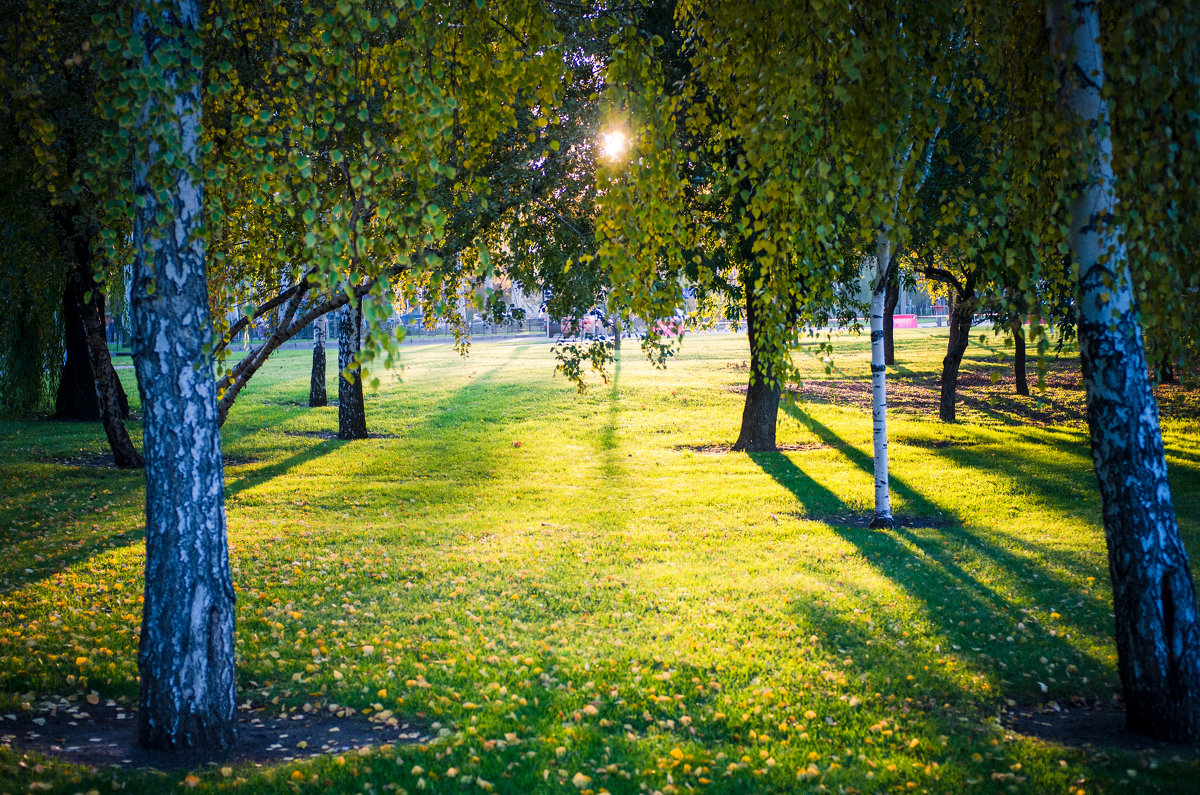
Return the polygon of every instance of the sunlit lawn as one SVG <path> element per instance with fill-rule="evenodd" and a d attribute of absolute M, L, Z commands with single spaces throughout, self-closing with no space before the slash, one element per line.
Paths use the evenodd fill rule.
<path fill-rule="evenodd" d="M 806 388 L 781 415 L 779 455 L 711 452 L 736 438 L 747 354 L 744 336 L 690 337 L 666 371 L 654 370 L 629 342 L 610 385 L 596 384 L 581 397 L 559 377 L 545 343 L 481 343 L 463 360 L 445 346 L 407 346 L 404 371 L 368 397 L 368 427 L 385 438 L 347 443 L 310 434 L 336 429 L 336 408 L 307 409 L 309 356 L 303 351 L 279 353 L 242 395 L 225 429 L 228 522 L 238 600 L 239 699 L 278 712 L 338 706 L 421 724 L 438 740 L 265 769 L 198 770 L 199 787 L 253 791 L 723 791 L 1001 792 L 1192 791 L 1200 785 L 1197 756 L 1184 750 L 1076 749 L 1016 735 L 998 721 L 1004 705 L 1111 701 L 1118 691 L 1100 513 L 1072 355 L 1054 367 L 1043 399 L 1011 400 L 1011 371 L 1001 341 L 974 339 L 964 368 L 973 375 L 958 426 L 942 425 L 916 385 L 940 370 L 946 330 L 897 332 L 901 379 L 890 405 L 894 509 L 936 527 L 875 531 L 852 526 L 871 507 L 870 416 L 861 407 L 868 368 L 866 339 L 840 338 L 832 375 L 813 357 L 798 353 Z M 11 419 L 0 424 L 0 718 L 57 696 L 98 695 L 135 704 L 143 519 L 140 474 L 61 463 L 105 452 L 100 426 Z M 175 788 L 187 772 L 90 771 L 0 750 L 0 791 L 23 792 L 39 781 L 63 792 Z M 1200 428 L 1194 394 L 1176 392 L 1164 430 L 1176 504 L 1192 560 L 1200 556 Z"/>

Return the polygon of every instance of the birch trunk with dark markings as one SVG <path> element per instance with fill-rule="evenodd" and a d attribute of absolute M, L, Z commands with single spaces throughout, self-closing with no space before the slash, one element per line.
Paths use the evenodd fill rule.
<path fill-rule="evenodd" d="M 875 256 L 876 272 L 873 280 L 870 308 L 872 396 L 873 449 L 873 472 L 875 484 L 874 512 L 870 528 L 894 528 L 895 521 L 891 510 L 888 465 L 886 383 L 886 369 L 884 353 L 884 308 L 886 288 L 891 268 L 891 245 L 887 231 L 880 231 L 877 240 Z"/>
<path fill-rule="evenodd" d="M 1073 202 L 1069 243 L 1078 270 L 1079 339 L 1085 386 L 1093 463 L 1100 490 L 1112 588 L 1118 661 L 1129 731 L 1177 742 L 1200 740 L 1200 626 L 1195 589 L 1171 497 L 1156 401 L 1152 393 L 1128 258 L 1119 221 L 1107 99 L 1103 95 L 1104 76 L 1097 5 L 1091 1 L 1048 0 L 1047 10 L 1050 44 L 1059 69 L 1061 106 L 1072 121 L 1088 171 Z"/>
<path fill-rule="evenodd" d="M 201 171 L 201 68 L 193 64 L 189 42 L 198 39 L 199 6 L 195 0 L 177 0 L 134 7 L 133 27 L 145 50 L 140 69 L 168 62 L 143 98 L 142 112 L 148 140 L 134 150 L 133 190 L 140 200 L 134 216 L 131 300 L 134 358 L 143 408 L 146 468 L 146 551 L 145 594 L 138 655 L 140 690 L 138 717 L 139 743 L 153 749 L 224 748 L 235 742 L 234 595 L 227 549 L 223 481 L 205 265 L 203 194 L 197 176 Z"/>
<path fill-rule="evenodd" d="M 346 305 L 339 315 L 339 349 L 338 353 L 339 371 L 338 379 L 339 413 L 338 439 L 367 439 L 361 371 L 351 373 L 352 380 L 347 378 L 347 369 L 353 362 L 361 346 L 361 311 L 362 301 L 361 297 Z"/>
<path fill-rule="evenodd" d="M 313 322 L 313 355 L 310 385 L 309 407 L 322 407 L 328 404 L 326 384 L 326 330 L 327 322 L 324 316 Z"/>

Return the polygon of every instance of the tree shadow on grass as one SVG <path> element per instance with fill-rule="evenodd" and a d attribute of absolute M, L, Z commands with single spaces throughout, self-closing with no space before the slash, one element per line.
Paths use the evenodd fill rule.
<path fill-rule="evenodd" d="M 276 462 L 242 473 L 239 478 L 231 482 L 227 482 L 225 492 L 226 499 L 232 498 L 247 490 L 266 483 L 289 472 L 300 465 L 319 459 L 335 451 L 348 442 L 334 440 L 325 440 L 296 452 Z"/>
<path fill-rule="evenodd" d="M 833 524 L 831 528 L 877 569 L 923 605 L 925 614 L 953 652 L 973 656 L 1003 690 L 1037 698 L 1040 688 L 1037 672 L 1047 680 L 1063 676 L 1069 664 L 1078 670 L 1070 676 L 1099 676 L 1105 671 L 1102 663 L 1068 641 L 1059 628 L 1042 625 L 1035 613 L 1047 612 L 1055 597 L 1065 592 L 1079 597 L 1078 587 L 1038 562 L 1033 556 L 1017 555 L 956 526 L 916 532 L 901 527 L 888 531 L 858 530 Z M 754 461 L 798 499 L 808 512 L 845 509 L 845 505 L 831 491 L 800 471 L 783 456 L 769 455 Z M 835 433 L 793 406 L 785 409 L 868 473 L 872 472 L 870 459 L 861 451 L 846 444 Z M 972 557 L 1010 574 L 1016 598 L 1006 596 L 963 566 Z M 892 487 L 917 509 L 938 510 L 936 505 L 893 475 Z M 814 611 L 811 618 L 822 625 L 841 620 L 805 600 L 798 600 L 798 609 Z M 912 667 L 907 654 L 893 650 L 895 671 Z M 1077 685 L 1078 678 L 1055 684 L 1055 689 Z M 1085 631 L 1092 628 L 1078 618 L 1071 623 Z M 1106 610 L 1108 606 L 1093 597 L 1093 608 Z M 1009 658 L 1000 660 L 997 649 L 1007 652 Z M 1073 695 L 1062 691 L 1057 697 Z"/>
<path fill-rule="evenodd" d="M 1065 592 L 1078 593 L 1079 585 L 1037 563 L 1038 557 L 1066 570 L 1083 570 L 1099 579 L 1107 573 L 1102 560 L 1089 562 L 1073 555 L 1055 552 L 1043 545 L 1033 546 L 1012 535 L 1005 535 L 1006 542 L 1023 549 L 1020 554 L 1000 546 L 969 530 L 960 519 L 954 519 L 936 535 L 970 546 L 972 550 L 991 558 L 997 566 L 1011 572 L 1036 567 L 1038 579 Z M 1029 488 L 1040 489 L 1043 478 L 1056 481 L 1043 492 L 1043 503 L 1065 514 L 1078 513 L 1078 507 L 1072 496 L 1078 486 L 1064 474 L 1043 462 L 1036 465 L 1027 458 L 1021 459 L 1021 469 L 1006 459 L 1015 453 L 1002 451 L 994 455 L 1000 446 L 990 444 L 981 450 L 971 446 L 957 446 L 937 449 L 936 454 L 957 458 L 955 462 L 968 467 L 968 460 L 979 468 L 1009 473 L 1021 471 L 1021 485 L 1029 484 Z M 836 448 L 867 475 L 873 475 L 873 460 L 868 454 L 848 444 L 833 431 L 793 404 L 784 409 L 830 446 Z M 927 498 L 894 473 L 889 473 L 889 484 L 892 492 L 904 498 L 917 514 L 953 518 L 953 513 Z M 1084 598 L 1107 615 L 1111 605 L 1104 599 L 1090 594 Z"/>
<path fill-rule="evenodd" d="M 5 565 L 0 568 L 0 595 L 29 587 L 98 556 L 139 542 L 145 536 L 140 522 L 117 526 L 103 526 L 100 522 L 110 510 L 122 510 L 141 497 L 143 475 L 141 471 L 105 470 L 98 468 L 35 464 L 26 475 L 17 474 L 23 467 L 13 469 L 5 506 L 0 511 L 0 549 L 3 553 Z M 53 466 L 53 478 L 48 478 L 43 472 Z"/>
<path fill-rule="evenodd" d="M 597 452 L 602 456 L 601 473 L 605 480 L 612 481 L 625 475 L 625 468 L 618 454 L 618 423 L 621 410 L 619 385 L 621 370 L 621 358 L 619 354 L 615 357 L 611 387 L 609 392 L 607 417 L 596 440 Z"/>

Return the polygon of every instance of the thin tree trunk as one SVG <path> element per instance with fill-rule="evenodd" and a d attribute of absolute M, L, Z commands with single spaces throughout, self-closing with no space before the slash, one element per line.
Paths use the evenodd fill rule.
<path fill-rule="evenodd" d="M 781 387 L 776 383 L 769 353 L 763 347 L 765 342 L 758 319 L 751 279 L 745 281 L 746 307 L 746 321 L 750 350 L 751 368 L 739 436 L 732 449 L 747 452 L 776 450 L 776 430 Z"/>
<path fill-rule="evenodd" d="M 328 404 L 326 384 L 326 349 L 325 345 L 327 318 L 323 316 L 313 323 L 313 355 L 310 385 L 309 407 L 322 407 Z"/>
<path fill-rule="evenodd" d="M 946 357 L 944 357 L 940 392 L 939 417 L 942 421 L 951 423 L 956 421 L 957 380 L 962 359 L 968 346 L 975 302 L 971 296 L 957 296 L 950 315 L 949 338 Z"/>
<path fill-rule="evenodd" d="M 88 351 L 87 337 L 82 318 L 83 290 L 78 279 L 72 275 L 65 284 L 62 304 L 65 335 L 65 357 L 56 394 L 55 417 L 61 419 L 96 421 L 100 419 L 100 409 L 95 380 Z"/>
<path fill-rule="evenodd" d="M 1172 384 L 1177 382 L 1173 364 L 1167 359 L 1163 359 L 1157 368 L 1155 373 L 1157 382 L 1161 384 Z"/>
<path fill-rule="evenodd" d="M 338 439 L 367 439 L 361 370 L 349 374 L 353 380 L 347 379 L 347 371 L 355 359 L 361 345 L 361 297 L 345 306 L 339 316 L 339 373 L 338 377 L 339 415 Z"/>
<path fill-rule="evenodd" d="M 895 366 L 894 335 L 894 314 L 899 298 L 899 280 L 898 274 L 888 281 L 884 305 L 884 322 L 883 326 L 884 336 L 885 364 L 889 366 Z"/>
<path fill-rule="evenodd" d="M 1176 742 L 1200 740 L 1200 626 L 1195 589 L 1172 501 L 1156 403 L 1148 379 L 1144 346 L 1125 245 L 1121 239 L 1107 104 L 1102 94 L 1104 76 L 1100 46 L 1100 25 L 1095 2 L 1048 0 L 1047 17 L 1052 51 L 1058 59 L 1062 107 L 1075 122 L 1077 135 L 1088 164 L 1087 176 L 1074 202 L 1069 242 L 1079 273 L 1079 333 L 1093 461 L 1101 495 L 1114 604 L 1116 646 L 1126 708 L 1128 730 Z"/>
<path fill-rule="evenodd" d="M 93 278 L 92 282 L 96 316 L 99 322 L 98 331 L 98 340 L 103 343 L 103 355 L 109 366 L 113 371 L 113 380 L 114 396 L 120 412 L 119 416 L 123 420 L 129 420 L 132 416 L 127 395 L 120 379 L 116 375 L 111 356 L 108 350 L 108 340 L 106 326 L 106 298 L 103 291 Z M 99 390 L 99 379 L 97 379 L 97 389 Z"/>
<path fill-rule="evenodd" d="M 1024 396 L 1029 395 L 1026 367 L 1026 343 L 1022 319 L 1018 318 L 1012 322 L 1012 332 L 1014 337 L 1015 361 L 1014 365 L 1016 380 L 1016 394 Z"/>
<path fill-rule="evenodd" d="M 142 113 L 148 140 L 135 147 L 133 191 L 141 200 L 135 212 L 133 234 L 134 261 L 132 287 L 133 353 L 142 400 L 146 466 L 146 551 L 145 594 L 138 655 L 140 686 L 138 721 L 140 744 L 156 749 L 225 748 L 235 742 L 234 595 L 226 539 L 223 468 L 218 427 L 203 239 L 199 235 L 204 223 L 203 189 L 195 177 L 201 170 L 201 69 L 193 64 L 189 41 L 198 40 L 199 9 L 196 0 L 176 0 L 133 12 L 134 30 L 148 53 L 130 68 L 149 70 L 152 57 L 178 60 L 168 68 L 155 67 L 158 80 L 144 95 Z"/>
<path fill-rule="evenodd" d="M 615 314 L 612 319 L 614 331 L 614 349 L 618 354 L 621 350 L 621 345 L 622 329 L 620 317 Z"/>
<path fill-rule="evenodd" d="M 870 526 L 874 528 L 890 528 L 895 524 L 891 509 L 888 470 L 886 384 L 886 367 L 884 355 L 884 307 L 886 286 L 889 274 L 891 249 L 888 233 L 881 231 L 877 239 L 876 254 L 876 276 L 873 285 L 870 309 L 871 341 L 872 401 L 875 494 L 874 516 Z"/>
<path fill-rule="evenodd" d="M 111 360 L 103 323 L 103 299 L 98 289 L 93 284 L 90 301 L 80 304 L 80 315 L 85 332 L 91 370 L 94 376 L 94 391 L 97 396 L 100 409 L 100 418 L 117 467 L 131 469 L 141 468 L 145 463 L 134 446 L 123 421 L 128 413 L 128 404 L 122 407 L 123 391 Z M 77 267 L 71 278 L 83 280 Z"/>

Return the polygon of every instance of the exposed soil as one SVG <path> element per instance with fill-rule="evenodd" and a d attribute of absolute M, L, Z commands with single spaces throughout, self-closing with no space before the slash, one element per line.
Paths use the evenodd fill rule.
<path fill-rule="evenodd" d="M 19 753 L 34 752 L 67 762 L 95 767 L 114 765 L 131 768 L 153 768 L 161 770 L 193 769 L 210 764 L 271 764 L 335 753 L 355 753 L 373 747 L 430 741 L 429 727 L 422 722 L 392 718 L 377 724 L 357 715 L 340 717 L 330 712 L 298 713 L 284 717 L 268 713 L 263 705 L 244 705 L 238 709 L 238 737 L 235 747 L 222 751 L 153 751 L 137 745 L 137 712 L 110 700 L 91 704 L 62 700 L 40 704 L 38 710 L 0 715 L 0 745 Z"/>
<path fill-rule="evenodd" d="M 1086 421 L 1085 390 L 1077 361 L 1065 360 L 1047 361 L 1043 387 L 1038 388 L 1034 363 L 1029 366 L 1031 396 L 1016 396 L 1010 364 L 979 364 L 976 369 L 965 369 L 959 373 L 956 403 L 960 420 L 1041 425 L 1083 425 Z M 889 372 L 887 384 L 889 411 L 937 416 L 940 399 L 940 374 L 919 374 L 907 372 L 901 367 L 897 373 Z M 867 411 L 871 406 L 871 384 L 869 379 L 826 378 L 807 380 L 799 384 L 789 384 L 786 390 L 804 401 L 854 406 Z M 1200 418 L 1200 393 L 1181 384 L 1166 384 L 1155 386 L 1155 393 L 1162 416 L 1178 418 Z M 744 385 L 729 389 L 744 395 Z"/>
<path fill-rule="evenodd" d="M 675 449 L 686 450 L 703 454 L 721 455 L 731 452 L 731 445 L 713 444 L 715 445 L 678 445 Z M 832 446 L 822 443 L 799 443 L 795 444 L 777 444 L 776 452 L 789 452 L 819 449 L 827 449 Z"/>
<path fill-rule="evenodd" d="M 1118 748 L 1128 750 L 1163 750 L 1200 755 L 1200 744 L 1188 744 L 1164 742 L 1128 732 L 1125 728 L 1125 710 L 1119 705 L 1098 701 L 1090 703 L 1084 700 L 1068 704 L 1050 703 L 1042 705 L 1029 705 L 1010 708 L 1002 712 L 1001 721 L 1005 728 L 1012 733 L 1076 748 Z"/>
<path fill-rule="evenodd" d="M 67 458 L 54 458 L 55 463 L 67 466 L 116 469 L 115 458 L 110 452 L 105 454 L 89 455 Z M 237 466 L 258 463 L 260 459 L 242 456 L 223 456 L 224 466 Z"/>
<path fill-rule="evenodd" d="M 285 435 L 300 437 L 317 438 L 327 440 L 334 440 L 338 439 L 337 432 L 329 431 L 283 431 Z M 372 433 L 368 433 L 367 438 L 374 439 L 388 439 L 401 438 L 400 434 Z"/>
<path fill-rule="evenodd" d="M 891 443 L 926 449 L 940 449 L 966 447 L 974 446 L 980 443 L 976 441 L 970 441 L 950 439 L 931 439 L 912 437 L 891 439 Z"/>
<path fill-rule="evenodd" d="M 793 512 L 789 514 L 795 518 L 810 521 L 817 521 L 838 527 L 861 529 L 868 529 L 874 518 L 873 513 L 845 513 L 820 515 L 800 512 Z M 917 529 L 935 529 L 947 527 L 957 524 L 956 519 L 944 517 L 916 516 L 894 514 L 893 519 L 897 527 Z"/>

